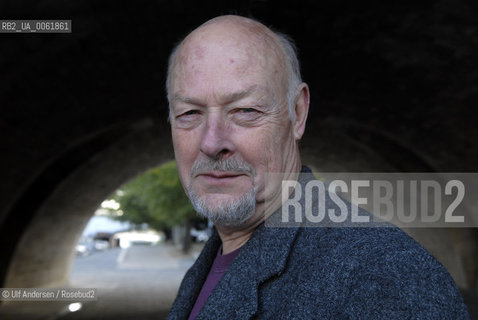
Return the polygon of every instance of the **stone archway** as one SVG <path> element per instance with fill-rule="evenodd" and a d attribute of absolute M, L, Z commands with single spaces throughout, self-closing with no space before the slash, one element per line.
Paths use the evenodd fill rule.
<path fill-rule="evenodd" d="M 4 287 L 46 287 L 65 284 L 68 279 L 70 267 L 74 254 L 74 247 L 87 223 L 100 203 L 113 191 L 125 182 L 148 169 L 174 158 L 173 157 L 168 126 L 153 126 L 151 120 L 130 126 L 112 143 L 87 159 L 71 172 L 61 181 L 41 204 L 31 217 L 17 242 L 4 281 Z"/>

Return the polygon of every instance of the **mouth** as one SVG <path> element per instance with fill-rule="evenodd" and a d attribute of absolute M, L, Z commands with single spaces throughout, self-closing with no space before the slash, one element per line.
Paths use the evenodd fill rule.
<path fill-rule="evenodd" d="M 224 183 L 231 182 L 236 179 L 240 177 L 245 176 L 246 174 L 238 172 L 231 172 L 217 171 L 213 171 L 211 172 L 206 172 L 198 174 L 197 177 L 205 179 L 207 182 L 215 184 L 220 183 Z"/>
<path fill-rule="evenodd" d="M 211 172 L 207 172 L 199 174 L 197 175 L 207 177 L 218 179 L 232 178 L 244 175 L 243 173 L 231 172 L 217 171 L 213 171 Z"/>

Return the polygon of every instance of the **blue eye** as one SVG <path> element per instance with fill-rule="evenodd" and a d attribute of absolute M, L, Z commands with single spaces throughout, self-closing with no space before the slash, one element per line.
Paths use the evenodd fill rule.
<path fill-rule="evenodd" d="M 243 113 L 249 113 L 254 112 L 257 110 L 253 108 L 242 108 L 239 110 Z"/>
<path fill-rule="evenodd" d="M 182 114 L 185 115 L 193 115 L 198 113 L 198 111 L 196 110 L 190 110 Z"/>

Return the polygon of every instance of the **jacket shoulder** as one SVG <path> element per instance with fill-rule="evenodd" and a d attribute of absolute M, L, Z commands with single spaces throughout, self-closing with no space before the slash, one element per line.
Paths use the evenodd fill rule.
<path fill-rule="evenodd" d="M 313 314 L 319 314 L 324 317 L 360 319 L 364 318 L 373 319 L 389 318 L 394 319 L 465 319 L 469 318 L 461 296 L 452 278 L 441 264 L 419 244 L 401 230 L 395 227 L 352 228 L 317 228 L 302 228 L 296 239 L 288 261 L 287 268 L 281 276 L 284 280 L 282 286 L 289 286 L 292 292 L 296 291 L 294 298 L 302 301 L 294 304 L 302 305 L 310 303 L 309 307 Z"/>

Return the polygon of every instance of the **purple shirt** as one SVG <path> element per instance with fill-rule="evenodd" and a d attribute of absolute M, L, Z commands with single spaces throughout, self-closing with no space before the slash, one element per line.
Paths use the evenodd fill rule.
<path fill-rule="evenodd" d="M 227 254 L 222 255 L 222 244 L 217 253 L 216 257 L 210 270 L 206 280 L 203 285 L 198 297 L 188 319 L 189 320 L 194 320 L 200 311 L 209 296 L 228 268 L 231 264 L 234 259 L 239 253 L 241 248 L 239 248 Z"/>

